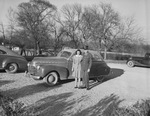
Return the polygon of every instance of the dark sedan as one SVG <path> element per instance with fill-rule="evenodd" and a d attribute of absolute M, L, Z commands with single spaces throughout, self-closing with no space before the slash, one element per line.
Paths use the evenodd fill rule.
<path fill-rule="evenodd" d="M 0 69 L 3 70 L 4 70 L 9 73 L 15 73 L 19 70 L 23 71 L 27 70 L 27 63 L 28 63 L 26 59 L 22 56 L 5 47 L 4 46 L 0 46 Z"/>
<path fill-rule="evenodd" d="M 150 67 L 150 53 L 145 53 L 145 56 L 143 57 L 130 57 L 127 61 L 127 65 L 130 67 L 139 66 Z"/>

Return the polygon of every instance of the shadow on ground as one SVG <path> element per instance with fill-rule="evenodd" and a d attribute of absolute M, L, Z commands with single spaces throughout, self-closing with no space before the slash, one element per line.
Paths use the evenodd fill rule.
<path fill-rule="evenodd" d="M 0 70 L 0 73 L 6 73 L 6 71 L 4 70 Z"/>
<path fill-rule="evenodd" d="M 109 80 L 112 79 L 116 78 L 122 75 L 123 73 L 124 75 L 124 70 L 123 69 L 115 68 L 111 68 L 110 74 L 109 75 L 105 77 L 104 82 Z"/>
<path fill-rule="evenodd" d="M 111 70 L 109 74 L 110 75 L 105 76 L 104 80 L 101 82 L 94 82 L 90 84 L 90 89 L 91 89 L 96 86 L 97 86 L 102 83 L 106 82 L 112 79 L 114 79 L 122 75 L 123 73 L 124 75 L 124 70 L 123 69 L 115 68 L 111 68 Z"/>
<path fill-rule="evenodd" d="M 69 79 L 67 80 L 62 80 L 57 84 L 61 84 L 59 85 L 64 84 L 74 81 L 74 79 Z"/>
<path fill-rule="evenodd" d="M 0 87 L 6 84 L 7 84 L 15 82 L 16 81 L 8 80 L 0 80 Z"/>
<path fill-rule="evenodd" d="M 44 82 L 42 83 L 35 84 L 22 87 L 23 88 L 19 88 L 11 89 L 6 91 L 2 91 L 3 94 L 11 97 L 14 99 L 21 98 L 19 97 L 24 97 L 30 95 L 34 95 L 32 94 L 43 92 L 50 91 L 50 90 L 58 88 L 62 86 L 62 84 L 65 84 L 73 81 L 72 79 L 70 80 L 65 80 L 61 81 L 57 84 L 53 86 L 50 86 Z"/>
<path fill-rule="evenodd" d="M 24 73 L 26 71 L 22 70 L 20 70 L 15 73 L 14 74 L 20 73 Z M 8 73 L 4 70 L 0 70 L 0 73 Z"/>
<path fill-rule="evenodd" d="M 48 97 L 43 99 L 39 101 L 34 105 L 35 111 L 38 115 L 39 116 L 67 116 L 96 116 L 102 114 L 106 114 L 104 115 L 109 116 L 110 113 L 112 113 L 113 109 L 118 107 L 119 105 L 123 100 L 119 100 L 119 97 L 113 94 L 102 99 L 95 105 L 86 109 L 82 110 L 81 110 L 82 108 L 75 109 L 74 107 L 78 107 L 78 106 L 82 101 L 86 100 L 87 96 L 84 96 L 79 99 L 75 100 L 74 99 L 69 101 L 67 101 L 67 98 L 71 97 L 74 94 L 72 93 L 62 93 L 64 94 L 60 94 Z"/>
<path fill-rule="evenodd" d="M 120 103 L 125 100 L 120 100 L 119 97 L 113 94 L 109 95 L 111 96 L 106 96 L 106 97 L 102 99 L 95 105 L 83 110 L 82 111 L 75 114 L 72 116 L 109 116 L 113 113 L 114 109 L 118 108 Z"/>
<path fill-rule="evenodd" d="M 150 68 L 150 66 L 134 66 L 136 67 L 145 68 Z M 133 67 L 133 68 L 134 68 L 134 67 Z"/>
<path fill-rule="evenodd" d="M 65 93 L 52 96 L 42 99 L 36 103 L 35 104 L 34 106 L 36 114 L 38 114 L 38 116 L 59 116 L 63 114 L 66 108 L 69 110 L 70 108 L 74 108 L 71 106 L 75 103 L 73 102 L 74 103 L 66 102 L 66 100 L 67 98 L 73 95 L 73 93 L 69 92 L 67 93 Z M 69 109 L 67 108 L 69 105 Z"/>
<path fill-rule="evenodd" d="M 47 84 L 43 83 L 40 83 L 36 84 L 25 86 L 21 88 L 19 88 L 11 89 L 6 91 L 2 91 L 2 94 L 7 95 L 5 96 L 12 97 L 14 99 L 21 98 L 19 97 L 24 97 L 30 95 L 34 95 L 32 94 L 38 93 L 44 91 L 48 91 L 55 88 L 61 87 L 61 85 L 57 85 L 52 87 L 49 87 Z"/>

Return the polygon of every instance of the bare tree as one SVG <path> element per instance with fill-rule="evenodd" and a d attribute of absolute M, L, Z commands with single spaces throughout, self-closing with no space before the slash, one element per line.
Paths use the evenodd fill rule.
<path fill-rule="evenodd" d="M 53 42 L 52 40 L 53 44 L 52 45 L 55 52 L 56 54 L 57 52 L 57 51 L 63 47 L 63 41 L 64 43 L 63 39 L 66 33 L 66 32 L 63 27 L 62 25 L 58 24 L 57 20 L 58 22 L 58 18 L 59 20 L 57 13 L 53 20 L 53 23 L 51 23 L 51 35 Z"/>
<path fill-rule="evenodd" d="M 95 43 L 99 43 L 99 48 L 103 49 L 102 48 L 102 43 L 104 46 L 105 50 L 107 49 L 111 36 L 112 31 L 113 33 L 114 28 L 115 28 L 119 25 L 120 17 L 119 19 L 119 14 L 115 11 L 114 10 L 110 4 L 100 3 L 99 5 L 95 5 L 91 7 L 87 7 L 85 11 L 83 17 L 84 15 L 84 20 L 87 27 L 86 28 L 88 29 L 88 33 L 92 36 L 91 39 L 93 40 L 97 42 Z M 105 53 L 105 57 L 106 59 L 106 55 Z"/>
<path fill-rule="evenodd" d="M 129 46 L 129 44 L 131 45 L 137 43 L 135 44 L 143 43 L 143 40 L 141 34 L 141 30 L 135 23 L 134 17 L 130 17 L 126 18 L 123 18 L 120 22 L 120 24 L 115 31 L 113 31 L 111 42 L 110 47 L 109 45 L 109 50 L 113 49 L 117 49 L 117 51 L 122 51 L 124 52 L 127 51 L 125 52 L 129 51 L 130 47 L 132 49 L 130 50 L 135 49 L 131 46 Z"/>
<path fill-rule="evenodd" d="M 58 18 L 57 21 L 58 22 L 60 23 L 63 28 L 65 32 L 67 37 L 71 39 L 70 40 L 74 43 L 74 47 L 77 48 L 79 47 L 79 41 L 82 39 L 78 36 L 80 35 L 79 32 L 79 27 L 81 22 L 82 16 L 82 6 L 79 4 L 75 4 L 73 5 L 64 5 L 62 9 L 62 13 L 63 17 L 62 19 Z"/>
<path fill-rule="evenodd" d="M 3 40 L 4 42 L 6 38 L 4 25 L 1 21 L 0 26 L 0 33 L 2 34 Z"/>
<path fill-rule="evenodd" d="M 23 29 L 30 37 L 30 38 L 34 40 L 35 45 L 35 49 L 39 52 L 39 46 L 40 42 L 44 39 L 48 39 L 49 31 L 50 26 L 49 23 L 50 20 L 53 15 L 53 14 L 56 10 L 56 7 L 47 1 L 45 0 L 31 0 L 28 2 L 19 4 L 18 9 L 18 11 L 16 13 L 16 17 L 18 25 L 20 28 L 18 29 Z"/>
<path fill-rule="evenodd" d="M 95 30 L 94 32 L 95 27 L 94 29 L 94 23 L 92 23 L 96 21 L 95 20 L 93 13 L 91 11 L 90 7 L 86 7 L 85 6 L 84 11 L 82 15 L 82 18 L 81 23 L 79 27 L 79 28 L 81 35 L 81 36 L 83 39 L 84 44 L 88 44 L 90 40 L 95 40 L 95 38 L 93 38 L 95 34 L 94 35 Z"/>

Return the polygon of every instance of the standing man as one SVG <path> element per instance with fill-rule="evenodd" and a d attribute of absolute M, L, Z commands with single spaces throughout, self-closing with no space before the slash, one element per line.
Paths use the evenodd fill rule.
<path fill-rule="evenodd" d="M 81 67 L 83 72 L 83 81 L 82 79 L 83 83 L 83 88 L 87 87 L 86 88 L 88 91 L 89 89 L 89 73 L 91 68 L 92 62 L 91 54 L 90 54 L 88 50 L 88 46 L 87 46 L 83 49 L 85 50 L 84 53 L 83 58 L 81 63 Z"/>

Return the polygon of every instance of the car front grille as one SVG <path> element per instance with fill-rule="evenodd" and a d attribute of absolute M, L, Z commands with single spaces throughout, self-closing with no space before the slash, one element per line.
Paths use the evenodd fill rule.
<path fill-rule="evenodd" d="M 37 69 L 33 66 L 28 66 L 28 73 L 30 73 L 32 75 L 36 75 L 37 73 Z"/>

